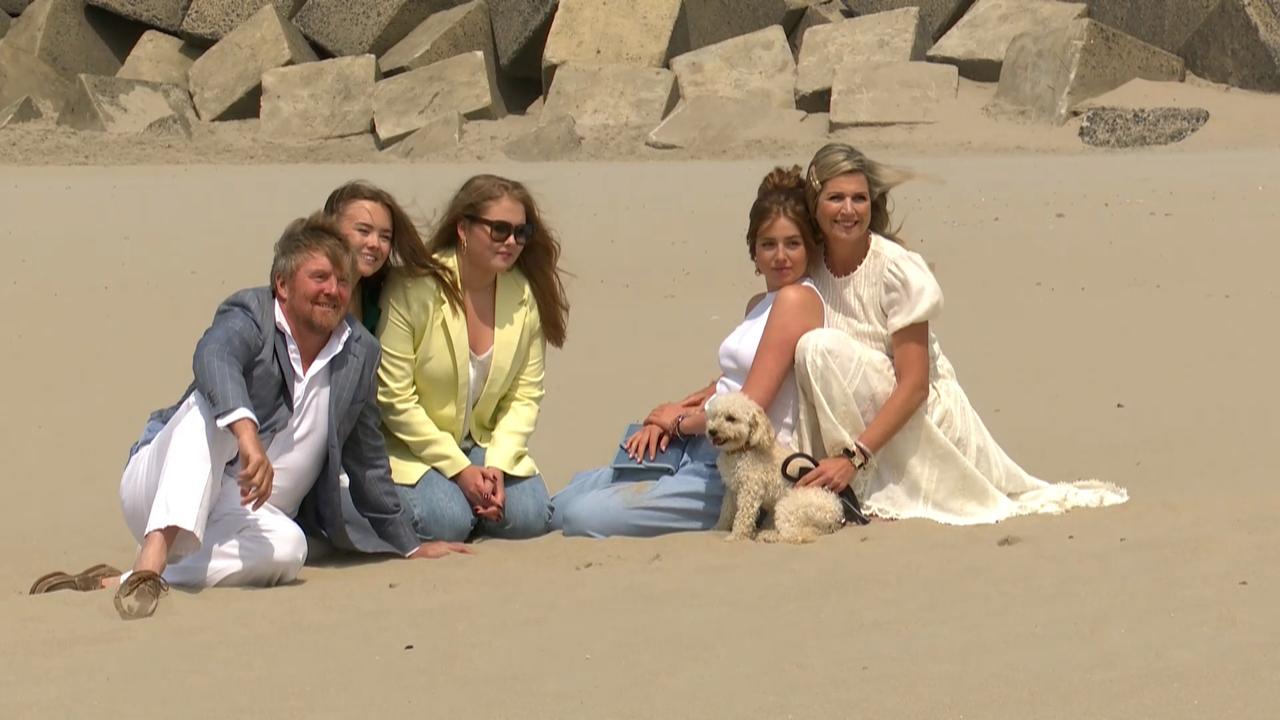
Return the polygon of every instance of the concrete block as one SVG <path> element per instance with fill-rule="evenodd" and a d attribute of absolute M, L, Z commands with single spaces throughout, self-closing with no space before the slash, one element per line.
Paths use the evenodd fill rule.
<path fill-rule="evenodd" d="M 774 25 L 782 25 L 787 13 L 786 0 L 684 0 L 683 22 L 678 31 L 684 33 L 680 47 L 685 49 L 694 50 L 752 33 Z"/>
<path fill-rule="evenodd" d="M 306 36 L 333 55 L 340 56 L 372 53 L 379 56 L 385 53 L 432 14 L 457 4 L 457 0 L 363 0 L 356 2 L 349 0 L 306 0 L 295 16 L 294 21 Z"/>
<path fill-rule="evenodd" d="M 848 0 L 849 7 L 858 15 L 865 15 L 914 6 L 920 9 L 922 21 L 931 40 L 937 40 L 960 19 L 975 0 Z"/>
<path fill-rule="evenodd" d="M 1183 44 L 1222 0 L 1075 0 L 1087 5 L 1089 18 L 1118 29 L 1147 43 L 1176 54 L 1180 53 Z"/>
<path fill-rule="evenodd" d="M 262 74 L 271 69 L 299 63 L 316 61 L 317 57 L 300 32 L 274 5 L 266 5 L 202 55 L 192 66 L 189 73 L 190 86 L 195 106 L 203 120 L 233 119 L 258 116 Z"/>
<path fill-rule="evenodd" d="M 796 106 L 810 112 L 822 112 L 829 108 L 831 88 L 835 70 L 845 62 L 879 63 L 923 60 L 929 44 L 918 8 L 913 7 L 849 19 L 810 28 L 805 34 L 797 67 Z"/>
<path fill-rule="evenodd" d="M 930 61 L 958 65 L 961 75 L 974 80 L 994 82 L 999 80 L 1002 64 L 1010 44 L 1016 36 L 1028 32 L 1036 32 L 1065 27 L 1072 21 L 1085 16 L 1088 8 L 1082 3 L 1045 0 L 977 0 L 965 15 L 929 51 L 927 57 Z"/>
<path fill-rule="evenodd" d="M 789 32 L 789 41 L 794 54 L 798 56 L 807 30 L 815 26 L 829 24 L 843 21 L 847 17 L 843 14 L 844 6 L 841 0 L 829 0 L 825 2 L 816 3 L 806 8 L 800 19 Z"/>
<path fill-rule="evenodd" d="M 1211 114 L 1204 108 L 1178 107 L 1134 108 L 1098 107 L 1089 109 L 1084 113 L 1078 135 L 1085 144 L 1096 147 L 1127 148 L 1170 144 L 1182 141 L 1203 127 Z"/>
<path fill-rule="evenodd" d="M 367 133 L 372 128 L 374 88 L 377 74 L 376 59 L 372 54 L 339 58 L 272 69 L 262 74 L 261 133 L 276 140 L 303 142 Z"/>
<path fill-rule="evenodd" d="M 920 123 L 933 123 L 944 117 L 954 106 L 958 89 L 958 71 L 955 66 L 923 62 L 869 64 L 856 62 L 841 65 L 834 78 L 831 100 L 830 129 L 857 126 Z"/>
<path fill-rule="evenodd" d="M 672 58 L 670 65 L 676 76 L 681 97 L 687 100 L 703 96 L 755 99 L 764 104 L 782 108 L 795 108 L 796 65 L 786 37 L 779 24 L 721 42 Z"/>
<path fill-rule="evenodd" d="M 424 126 L 435 117 L 443 114 L 456 113 L 470 119 L 498 119 L 506 114 L 505 106 L 497 90 L 496 71 L 491 57 L 477 50 L 377 82 L 374 91 L 374 126 L 379 142 L 389 144 Z"/>
<path fill-rule="evenodd" d="M 681 7 L 681 0 L 647 0 L 641 3 L 630 0 L 560 0 L 560 5 L 552 23 L 542 60 L 543 88 L 549 88 L 556 67 L 565 63 L 622 64 L 653 67 L 662 67 L 666 65 L 676 23 Z"/>
<path fill-rule="evenodd" d="M 559 69 L 540 113 L 553 117 L 562 115 L 572 117 L 577 126 L 620 126 L 636 124 L 654 127 L 675 104 L 677 99 L 675 73 L 664 68 L 652 68 L 623 65 L 589 65 L 567 64 Z"/>
<path fill-rule="evenodd" d="M 203 53 L 200 49 L 185 42 L 181 39 L 152 29 L 143 34 L 115 76 L 122 78 L 172 84 L 189 89 L 188 74 L 193 62 Z"/>
<path fill-rule="evenodd" d="M 113 77 L 79 75 L 71 99 L 59 115 L 57 124 L 80 130 L 132 135 L 140 134 L 157 121 L 176 116 L 189 123 L 196 117 L 188 92 L 174 85 Z"/>
<path fill-rule="evenodd" d="M 558 115 L 543 118 L 537 127 L 508 141 L 503 147 L 503 153 L 510 159 L 523 162 L 536 162 L 568 159 L 580 148 L 582 139 L 577 130 L 574 120 L 570 116 Z"/>
<path fill-rule="evenodd" d="M 2 39 L 7 33 L 12 23 L 10 16 L 6 13 L 0 12 L 0 39 Z"/>
<path fill-rule="evenodd" d="M 144 30 L 142 26 L 85 4 L 84 0 L 35 0 L 14 23 L 4 40 L 5 44 L 35 56 L 54 68 L 70 82 L 80 73 L 114 75 Z"/>
<path fill-rule="evenodd" d="M 31 4 L 31 0 L 0 0 L 0 11 L 15 17 L 19 15 Z"/>
<path fill-rule="evenodd" d="M 293 18 L 305 0 L 192 0 L 180 28 L 180 34 L 191 42 L 204 46 L 209 46 L 220 40 L 267 4 L 274 4 L 285 18 Z"/>
<path fill-rule="evenodd" d="M 488 6 L 483 0 L 473 0 L 462 5 L 435 13 L 426 19 L 398 43 L 379 58 L 379 68 L 385 74 L 392 74 L 425 66 L 463 53 L 475 51 L 494 53 L 493 34 Z"/>
<path fill-rule="evenodd" d="M 646 145 L 659 149 L 673 149 L 695 147 L 723 147 L 761 140 L 790 140 L 822 137 L 827 130 L 804 122 L 807 114 L 799 110 L 776 108 L 745 100 L 713 97 L 701 97 L 683 103 L 647 136 Z"/>
<path fill-rule="evenodd" d="M 61 109 L 71 95 L 72 86 L 57 70 L 36 56 L 11 46 L 7 40 L 0 43 L 0 106 L 7 106 L 27 96 L 50 108 L 55 112 Z"/>
<path fill-rule="evenodd" d="M 489 7 L 498 64 L 504 75 L 541 82 L 542 58 L 550 27 L 560 0 L 487 0 Z"/>
<path fill-rule="evenodd" d="M 46 117 L 45 113 L 31 96 L 24 96 L 0 109 L 0 128 L 41 121 Z"/>
<path fill-rule="evenodd" d="M 384 152 L 389 152 L 408 160 L 429 160 L 456 150 L 461 143 L 465 119 L 457 112 L 438 115 L 424 125 Z"/>
<path fill-rule="evenodd" d="M 1063 27 L 1020 35 L 1010 44 L 994 101 L 996 105 L 1014 109 L 1034 120 L 1059 124 L 1065 122 L 1071 110 L 1083 101 L 1114 89 L 1135 78 L 1151 80 L 1182 80 L 1185 76 L 1185 67 L 1180 58 L 1105 25 L 1089 19 L 1078 19 Z"/>
<path fill-rule="evenodd" d="M 178 31 L 191 0 L 87 0 L 88 4 L 100 8 L 118 16 L 139 22 L 148 26 L 174 33 Z"/>
<path fill-rule="evenodd" d="M 1196 31 L 1189 36 L 1182 49 L 1188 68 L 1201 77 L 1218 82 L 1249 89 L 1280 92 L 1280 0 L 1220 0 Z"/>

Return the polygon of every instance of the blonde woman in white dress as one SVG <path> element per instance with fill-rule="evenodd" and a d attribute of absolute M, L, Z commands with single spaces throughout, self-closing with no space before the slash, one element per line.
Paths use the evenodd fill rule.
<path fill-rule="evenodd" d="M 883 518 L 923 518 L 956 525 L 992 523 L 1011 516 L 1117 504 L 1128 499 L 1125 490 L 1097 481 L 1051 484 L 1028 474 L 998 446 L 972 407 L 930 327 L 944 306 L 941 289 L 921 256 L 902 246 L 889 226 L 888 191 L 908 177 L 902 172 L 875 162 L 847 144 L 829 144 L 818 151 L 807 170 L 807 197 L 823 246 L 810 271 L 827 307 L 825 328 L 805 334 L 796 348 L 796 376 L 801 398 L 797 432 L 799 445 L 823 460 L 801 482 L 838 492 L 851 485 L 868 513 Z"/>

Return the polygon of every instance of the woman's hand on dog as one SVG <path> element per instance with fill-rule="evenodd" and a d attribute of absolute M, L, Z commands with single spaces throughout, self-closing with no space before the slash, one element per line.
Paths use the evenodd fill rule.
<path fill-rule="evenodd" d="M 801 486 L 811 486 L 825 488 L 832 492 L 837 494 L 849 487 L 856 475 L 857 471 L 846 457 L 840 456 L 822 459 L 815 468 L 804 475 L 797 484 Z"/>
<path fill-rule="evenodd" d="M 662 427 L 652 424 L 645 424 L 642 428 L 627 439 L 624 445 L 625 450 L 630 458 L 635 461 L 641 461 L 647 454 L 647 459 L 652 460 L 658 453 L 666 450 L 669 444 L 670 436 Z"/>

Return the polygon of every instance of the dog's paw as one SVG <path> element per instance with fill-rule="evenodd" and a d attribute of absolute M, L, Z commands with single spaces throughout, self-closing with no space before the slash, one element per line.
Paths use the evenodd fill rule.
<path fill-rule="evenodd" d="M 747 541 L 751 540 L 750 536 L 744 534 L 731 532 L 724 537 L 724 542 L 734 542 Z"/>
<path fill-rule="evenodd" d="M 769 529 L 760 532 L 757 536 L 758 541 L 766 543 L 777 543 L 782 540 L 781 536 L 777 530 Z"/>

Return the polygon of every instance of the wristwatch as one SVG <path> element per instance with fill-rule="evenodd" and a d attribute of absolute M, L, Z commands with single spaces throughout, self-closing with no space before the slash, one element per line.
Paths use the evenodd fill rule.
<path fill-rule="evenodd" d="M 867 449 L 856 441 L 853 448 L 845 448 L 841 450 L 841 454 L 852 464 L 855 469 L 861 471 L 871 462 L 871 455 Z"/>

